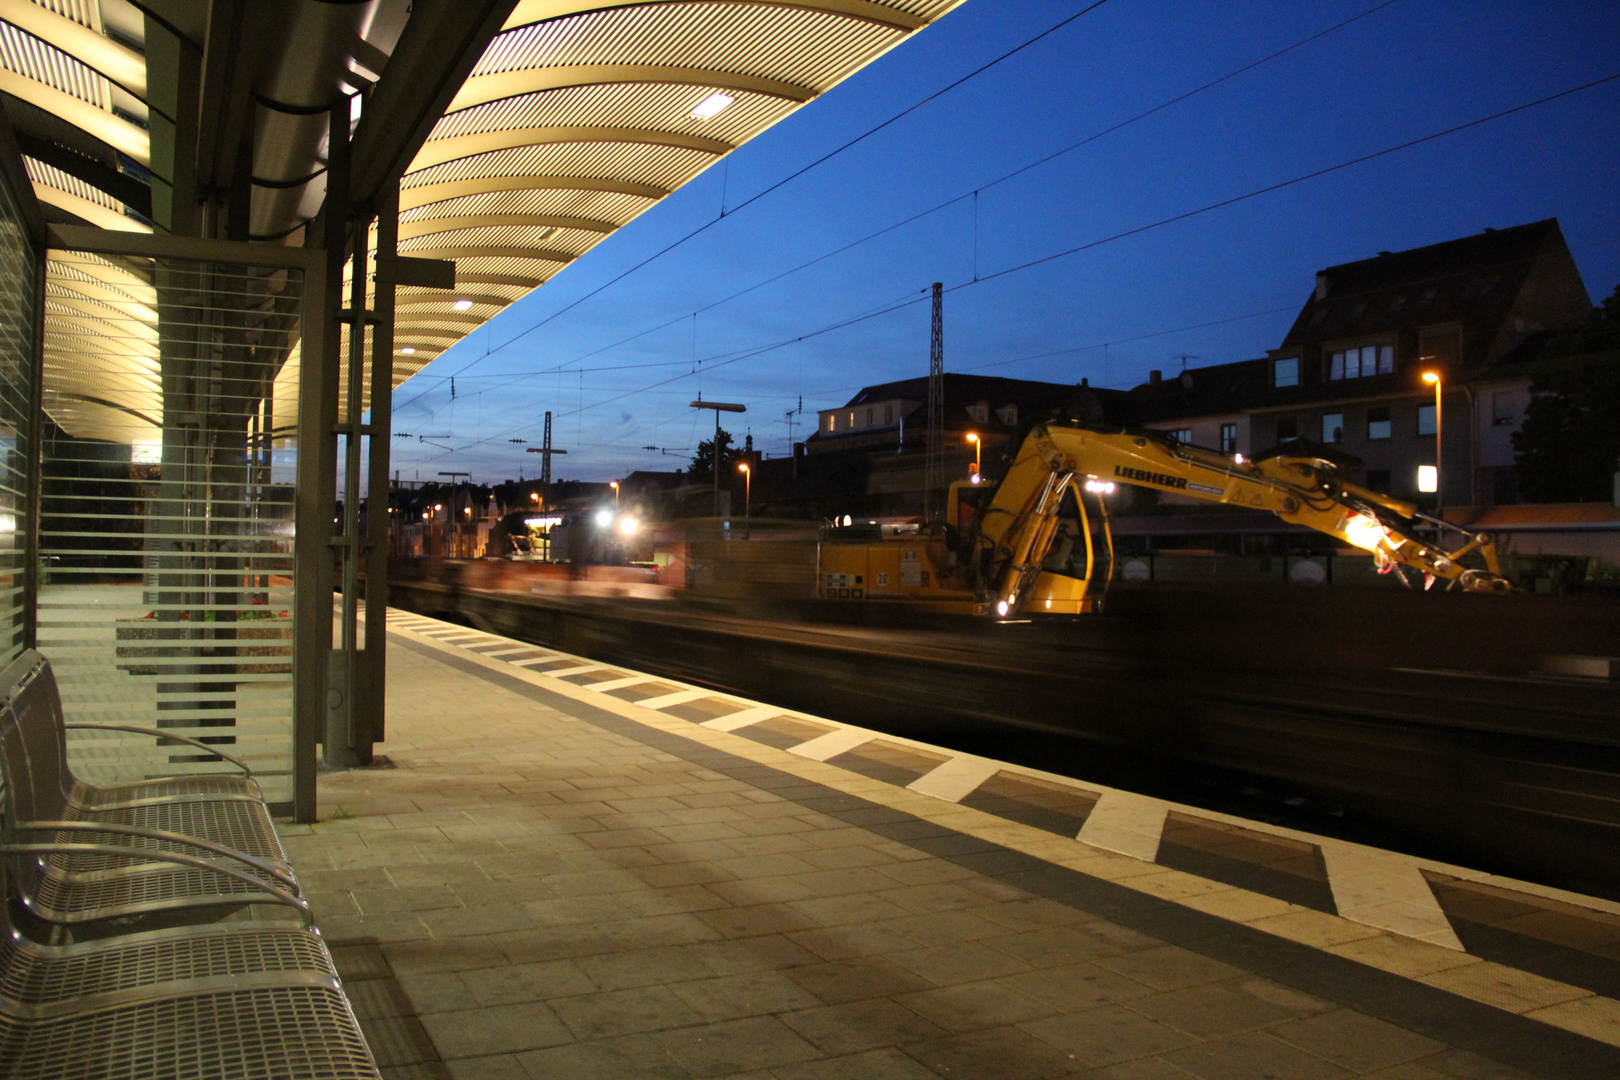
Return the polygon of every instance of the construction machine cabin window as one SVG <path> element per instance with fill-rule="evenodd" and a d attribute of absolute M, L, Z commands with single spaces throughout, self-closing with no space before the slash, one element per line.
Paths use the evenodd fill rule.
<path fill-rule="evenodd" d="M 1064 492 L 1057 516 L 1057 526 L 1046 554 L 1040 565 L 1041 571 L 1084 580 L 1088 578 L 1091 570 L 1086 539 L 1087 519 L 1083 518 L 1074 490 Z M 1099 516 L 1094 505 L 1090 516 Z"/>

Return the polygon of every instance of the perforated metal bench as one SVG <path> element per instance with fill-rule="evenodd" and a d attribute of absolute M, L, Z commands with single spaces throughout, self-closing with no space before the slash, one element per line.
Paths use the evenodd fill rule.
<path fill-rule="evenodd" d="M 216 875 L 154 857 L 158 853 L 185 854 L 195 859 L 230 863 L 248 874 L 297 892 L 299 888 L 249 767 L 217 748 L 172 732 L 124 726 L 64 723 L 60 697 L 47 659 L 29 650 L 0 673 L 0 775 L 4 780 L 5 840 L 56 843 L 53 852 L 17 862 L 15 872 L 22 900 L 37 917 L 64 924 L 190 907 L 227 906 L 255 902 L 254 887 L 228 875 Z M 74 728 L 133 731 L 188 744 L 241 769 L 242 776 L 203 774 L 108 786 L 89 785 L 74 775 L 69 764 L 65 731 Z M 86 845 L 115 849 L 113 854 L 88 850 Z"/>
<path fill-rule="evenodd" d="M 0 1075 L 11 1080 L 126 1080 L 297 1077 L 318 1080 L 379 1080 L 378 1072 L 247 767 L 241 777 L 188 777 L 108 787 L 85 785 L 68 768 L 60 701 L 47 661 L 30 652 L 0 672 L 0 768 L 3 772 L 5 842 L 0 843 Z M 225 760 L 235 760 L 197 741 L 156 730 L 148 733 L 189 743 Z M 173 915 L 178 908 L 189 922 L 164 926 L 145 916 Z M 293 920 L 270 919 L 256 903 L 296 914 Z"/>
<path fill-rule="evenodd" d="M 12 883 L 3 870 L 7 860 L 68 853 L 118 856 L 121 849 L 104 845 L 0 844 L 0 929 L 0 1075 L 17 1080 L 126 1080 L 296 1077 L 317 1080 L 377 1080 L 379 1076 L 326 948 L 312 924 L 307 903 L 287 890 L 218 864 L 165 852 L 150 857 L 185 865 L 195 872 L 236 879 L 261 894 L 261 899 L 292 908 L 302 916 L 300 925 L 224 922 L 151 931 L 68 945 L 43 945 L 30 940 L 9 918 Z M 62 852 L 62 846 L 89 851 Z"/>

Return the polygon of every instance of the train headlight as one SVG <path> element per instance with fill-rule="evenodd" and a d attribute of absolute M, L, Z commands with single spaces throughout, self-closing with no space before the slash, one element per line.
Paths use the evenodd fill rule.
<path fill-rule="evenodd" d="M 640 524 L 638 520 L 632 517 L 626 516 L 620 519 L 618 523 L 618 531 L 623 535 L 627 537 L 635 535 L 639 530 Z"/>
<path fill-rule="evenodd" d="M 604 509 L 597 512 L 594 517 L 594 521 L 597 526 L 603 528 L 608 528 L 613 524 L 614 516 L 612 512 Z"/>
<path fill-rule="evenodd" d="M 1005 600 L 999 600 L 996 606 L 997 615 L 1000 617 L 1006 617 L 1010 610 L 1010 604 Z"/>

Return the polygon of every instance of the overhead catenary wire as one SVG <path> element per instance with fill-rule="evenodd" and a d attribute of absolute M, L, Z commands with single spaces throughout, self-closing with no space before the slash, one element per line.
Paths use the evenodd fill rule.
<path fill-rule="evenodd" d="M 1494 113 L 1281 181 L 1079 245 L 947 287 L 947 293 L 975 287 L 1067 257 L 1170 225 L 1413 148 L 1612 83 L 1620 79 L 1620 71 Z M 764 346 L 748 350 L 711 364 L 709 370 L 737 363 L 775 350 L 799 338 L 818 337 L 922 302 L 923 295 L 912 299 Z M 626 391 L 580 409 L 599 407 L 687 377 L 678 375 L 635 390 Z M 461 447 L 466 450 L 522 429 L 521 425 Z"/>
<path fill-rule="evenodd" d="M 464 371 L 546 324 L 701 234 L 720 222 L 838 156 L 926 105 L 979 76 L 1105 4 L 1108 0 L 1095 0 L 1085 7 L 953 81 L 850 139 L 727 210 L 722 206 L 722 213 L 652 254 L 496 347 L 493 351 L 471 361 L 456 373 Z"/>
<path fill-rule="evenodd" d="M 512 382 L 559 369 L 611 350 L 720 306 L 791 276 L 969 199 L 973 200 L 973 245 L 974 279 L 978 279 L 978 233 L 979 229 L 978 196 L 983 192 L 1057 159 L 1080 148 L 1217 87 L 1241 75 L 1259 68 L 1317 40 L 1332 34 L 1395 4 L 1400 0 L 1384 0 L 1372 7 L 1241 66 L 1185 92 L 1181 93 L 1037 159 L 1023 164 L 967 192 L 961 193 L 852 241 L 754 283 L 717 300 L 637 333 L 590 351 L 554 367 L 526 373 L 503 373 L 486 377 L 508 379 Z M 828 155 L 767 189 L 754 198 L 759 198 L 832 156 Z M 689 234 L 651 257 L 656 258 L 697 235 L 702 229 Z M 404 408 L 431 392 L 431 388 L 425 388 L 398 408 Z M 603 286 L 608 287 L 647 263 L 643 262 Z M 932 96 L 936 97 L 969 78 L 971 74 Z M 873 134 L 898 116 L 865 133 Z M 1006 53 L 991 64 L 998 63 L 1013 53 Z M 457 371 L 457 376 L 468 369 L 470 364 Z M 520 333 L 507 343 L 514 342 L 524 335 Z M 454 376 L 439 376 L 440 381 Z M 1061 27 L 1062 22 L 1045 33 Z M 486 347 L 485 357 L 492 355 Z M 1032 44 L 1037 38 L 1024 43 Z"/>

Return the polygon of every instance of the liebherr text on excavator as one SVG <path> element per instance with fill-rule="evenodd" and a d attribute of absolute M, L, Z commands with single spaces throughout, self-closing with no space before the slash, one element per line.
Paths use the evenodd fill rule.
<path fill-rule="evenodd" d="M 927 602 L 943 609 L 1009 618 L 1026 614 L 1076 615 L 1099 610 L 1113 569 L 1113 546 L 1104 497 L 1121 483 L 1208 501 L 1265 510 L 1371 553 L 1379 572 L 1421 576 L 1424 589 L 1438 582 L 1472 591 L 1509 590 L 1490 538 L 1463 533 L 1460 547 L 1445 548 L 1445 533 L 1456 528 L 1420 513 L 1415 506 L 1345 481 L 1333 462 L 1280 449 L 1253 459 L 1183 444 L 1158 432 L 1101 428 L 1072 420 L 1034 425 L 1001 480 L 987 491 L 962 482 L 952 485 L 943 526 L 860 534 L 858 530 L 831 530 L 818 551 L 818 588 L 822 598 Z M 1433 539 L 1418 535 L 1432 526 Z"/>

